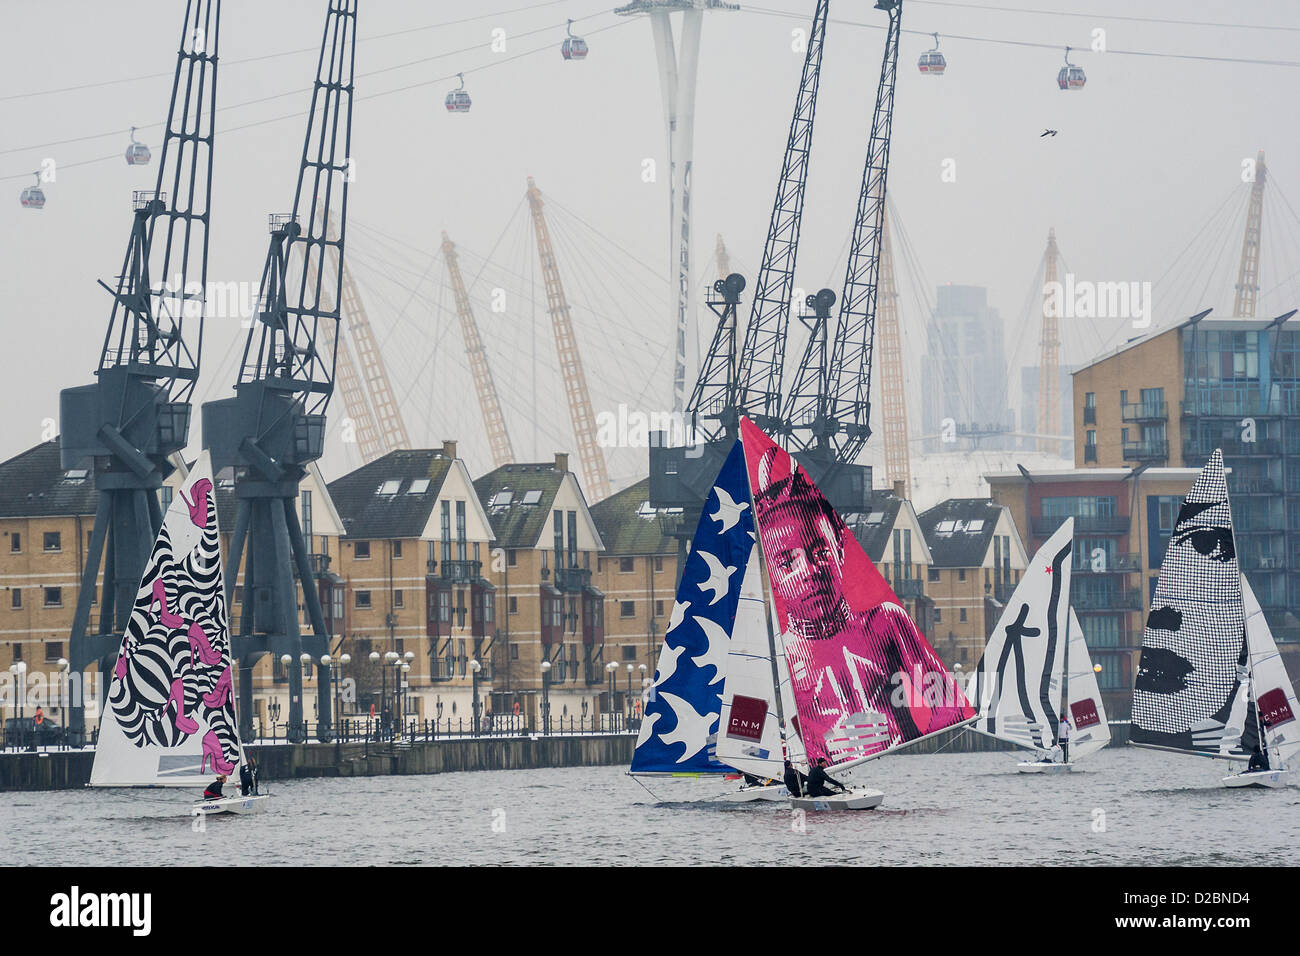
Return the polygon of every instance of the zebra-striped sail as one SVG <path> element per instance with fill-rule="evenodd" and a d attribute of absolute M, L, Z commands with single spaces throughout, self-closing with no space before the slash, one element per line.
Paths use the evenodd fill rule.
<path fill-rule="evenodd" d="M 117 660 L 100 725 L 90 786 L 201 787 L 218 774 L 236 774 L 243 756 L 235 719 L 228 620 L 225 604 L 220 544 L 210 460 L 206 450 L 171 503 L 147 564 Z"/>

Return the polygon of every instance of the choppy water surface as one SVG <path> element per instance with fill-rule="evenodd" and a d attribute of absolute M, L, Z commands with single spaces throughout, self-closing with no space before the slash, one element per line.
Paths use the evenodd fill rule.
<path fill-rule="evenodd" d="M 1086 760 L 1086 772 L 1060 777 L 1022 776 L 1013 769 L 1018 755 L 1006 753 L 901 755 L 864 766 L 851 780 L 885 790 L 885 805 L 870 813 L 808 813 L 803 833 L 785 803 L 733 805 L 711 799 L 732 784 L 706 780 L 649 780 L 657 799 L 615 767 L 272 782 L 275 798 L 264 815 L 208 819 L 205 832 L 193 833 L 189 793 L 166 791 L 68 791 L 0 794 L 0 865 L 258 864 L 263 865 L 611 864 L 853 863 L 858 864 L 1300 864 L 1300 790 L 1227 790 L 1218 786 L 1222 763 L 1134 749 L 1108 749 Z"/>

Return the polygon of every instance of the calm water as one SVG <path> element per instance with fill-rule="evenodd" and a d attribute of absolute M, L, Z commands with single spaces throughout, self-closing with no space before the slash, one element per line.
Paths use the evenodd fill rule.
<path fill-rule="evenodd" d="M 731 805 L 709 799 L 731 785 L 716 781 L 648 780 L 659 801 L 615 767 L 283 782 L 269 786 L 277 796 L 262 816 L 210 818 L 205 833 L 192 833 L 187 794 L 163 791 L 74 791 L 0 794 L 0 826 L 9 837 L 0 846 L 0 864 L 291 864 L 328 865 L 766 863 L 1242 864 L 1250 861 L 1297 865 L 1300 856 L 1300 789 L 1231 791 L 1216 786 L 1222 771 L 1218 762 L 1126 748 L 1105 750 L 1086 760 L 1087 771 L 1064 777 L 1026 777 L 1014 772 L 1017 755 L 1002 753 L 896 756 L 864 767 L 850 779 L 886 791 L 883 808 L 864 813 L 808 814 L 804 833 L 794 830 L 792 813 L 785 804 Z"/>

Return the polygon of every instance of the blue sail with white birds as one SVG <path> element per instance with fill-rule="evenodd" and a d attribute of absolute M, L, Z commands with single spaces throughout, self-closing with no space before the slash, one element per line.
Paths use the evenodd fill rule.
<path fill-rule="evenodd" d="M 677 589 L 673 611 L 661 646 L 654 682 L 645 695 L 644 716 L 630 770 L 634 774 L 678 774 L 729 773 L 735 771 L 716 760 L 716 745 L 730 639 L 748 563 L 753 555 L 755 541 L 753 512 L 742 444 L 738 440 L 728 455 L 706 501 Z"/>

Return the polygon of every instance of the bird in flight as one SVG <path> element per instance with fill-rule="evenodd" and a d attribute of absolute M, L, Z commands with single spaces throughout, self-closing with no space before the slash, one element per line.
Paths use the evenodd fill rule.
<path fill-rule="evenodd" d="M 1040 133 L 1040 138 L 1051 136 L 1056 136 L 1059 131 L 1052 129 L 1045 129 L 1041 135 Z"/>

